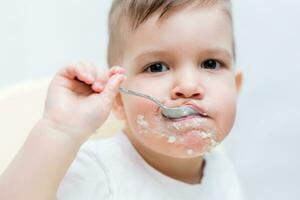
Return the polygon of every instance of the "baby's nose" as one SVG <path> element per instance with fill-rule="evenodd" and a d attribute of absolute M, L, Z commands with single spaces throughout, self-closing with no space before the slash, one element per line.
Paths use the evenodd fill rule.
<path fill-rule="evenodd" d="M 202 75 L 199 71 L 198 67 L 191 64 L 187 64 L 185 65 L 174 72 L 174 84 L 171 93 L 171 97 L 174 99 L 183 98 L 187 98 L 202 99 L 204 96 L 203 78 Z"/>
<path fill-rule="evenodd" d="M 203 92 L 200 91 L 197 87 L 193 87 L 185 85 L 184 87 L 182 86 L 178 86 L 173 89 L 172 93 L 172 97 L 173 99 L 182 98 L 191 98 L 202 99 L 203 97 Z"/>
<path fill-rule="evenodd" d="M 198 81 L 193 79 L 191 80 L 187 79 L 180 79 L 182 80 L 177 80 L 177 82 L 174 86 L 172 90 L 171 95 L 173 99 L 182 98 L 189 98 L 202 99 L 204 96 L 204 90 L 200 83 L 199 84 L 199 79 Z"/>

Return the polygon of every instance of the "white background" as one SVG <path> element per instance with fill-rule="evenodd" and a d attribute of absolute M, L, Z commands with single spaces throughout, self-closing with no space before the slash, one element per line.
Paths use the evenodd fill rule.
<path fill-rule="evenodd" d="M 238 56 L 237 63 L 238 67 L 242 67 L 245 74 L 244 86 L 239 101 L 239 109 L 236 124 L 230 136 L 226 139 L 225 144 L 232 159 L 240 175 L 246 195 L 251 200 L 280 200 L 284 199 L 295 200 L 300 200 L 300 148 L 298 140 L 300 136 L 299 126 L 300 122 L 299 108 L 300 104 L 300 70 L 299 66 L 300 52 L 300 1 L 294 0 L 248 0 L 234 0 L 235 30 Z M 6 1 L 0 0 L 0 87 L 31 79 L 51 76 L 63 65 L 81 60 L 92 61 L 104 68 L 106 67 L 106 48 L 107 42 L 106 23 L 108 11 L 111 1 L 91 0 L 12 0 Z"/>

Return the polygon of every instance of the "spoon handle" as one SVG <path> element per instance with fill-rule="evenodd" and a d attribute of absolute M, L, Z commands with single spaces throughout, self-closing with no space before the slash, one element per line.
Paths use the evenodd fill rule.
<path fill-rule="evenodd" d="M 133 91 L 132 90 L 126 89 L 122 87 L 120 87 L 119 90 L 124 93 L 137 96 L 146 98 L 147 99 L 152 101 L 157 104 L 162 108 L 165 108 L 165 106 L 158 100 L 148 95 Z"/>

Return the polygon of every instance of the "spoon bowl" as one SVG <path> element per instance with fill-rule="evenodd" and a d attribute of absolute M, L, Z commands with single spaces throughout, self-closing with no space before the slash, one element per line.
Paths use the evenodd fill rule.
<path fill-rule="evenodd" d="M 142 97 L 147 99 L 157 104 L 160 108 L 162 115 L 167 118 L 172 119 L 176 119 L 185 117 L 190 115 L 197 114 L 199 113 L 196 110 L 189 106 L 182 106 L 170 108 L 161 103 L 159 100 L 148 95 L 121 87 L 119 89 L 121 93 L 137 96 Z"/>

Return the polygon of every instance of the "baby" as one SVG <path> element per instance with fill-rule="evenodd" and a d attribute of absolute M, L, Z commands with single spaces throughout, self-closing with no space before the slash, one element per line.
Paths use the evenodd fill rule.
<path fill-rule="evenodd" d="M 232 200 L 242 199 L 238 181 L 234 170 L 224 153 L 215 147 L 228 135 L 234 123 L 236 111 L 237 97 L 242 83 L 242 73 L 234 67 L 235 52 L 230 0 L 114 0 L 109 17 L 109 30 L 108 65 L 112 66 L 108 72 L 102 72 L 96 67 L 83 63 L 66 66 L 57 73 L 49 87 L 43 118 L 36 124 L 19 153 L 3 175 L 0 182 L 0 199 L 22 199 L 39 200 L 44 199 L 81 200 L 120 199 L 131 200 L 136 199 L 175 200 L 179 199 Z M 144 98 L 118 93 L 121 85 L 125 88 L 149 95 L 159 100 L 169 108 L 184 106 L 194 109 L 198 113 L 174 119 L 165 117 L 158 105 Z M 125 123 L 124 129 L 110 138 L 106 139 L 86 142 L 93 132 L 103 124 L 111 110 Z"/>

